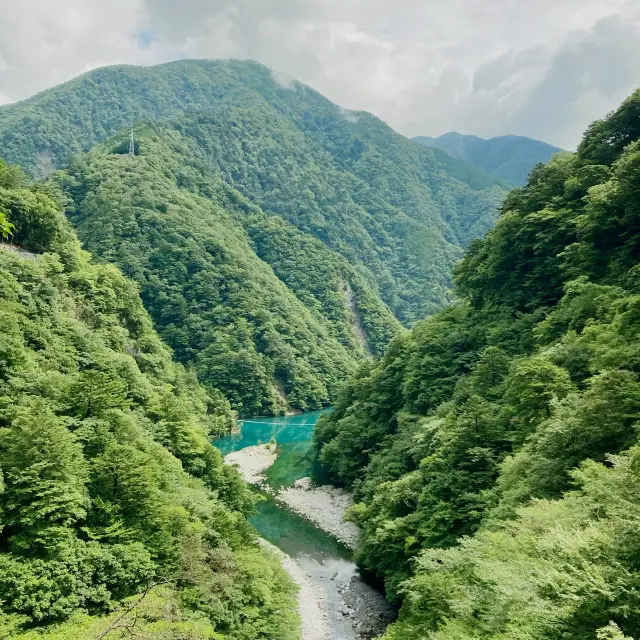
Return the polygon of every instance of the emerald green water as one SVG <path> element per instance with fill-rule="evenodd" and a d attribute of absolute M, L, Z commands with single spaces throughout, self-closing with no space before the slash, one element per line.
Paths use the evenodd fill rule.
<path fill-rule="evenodd" d="M 310 452 L 313 430 L 318 419 L 324 411 L 315 411 L 292 416 L 262 417 L 241 421 L 241 433 L 220 439 L 215 444 L 224 455 L 247 447 L 270 442 L 273 438 L 277 442 L 278 458 L 266 474 L 269 485 L 276 489 L 291 485 L 297 479 L 311 475 L 312 463 Z"/>
<path fill-rule="evenodd" d="M 266 473 L 267 482 L 274 490 L 290 485 L 298 479 L 312 475 L 313 464 L 310 452 L 314 427 L 322 411 L 314 411 L 293 416 L 261 417 L 241 422 L 241 433 L 220 439 L 215 444 L 224 455 L 247 447 L 269 442 L 273 439 L 277 442 L 278 459 Z M 349 561 L 351 553 L 331 536 L 318 529 L 311 523 L 265 495 L 266 500 L 259 504 L 256 514 L 250 520 L 260 535 L 294 558 L 309 557 L 320 562 L 342 559 Z"/>
<path fill-rule="evenodd" d="M 267 494 L 263 494 L 266 499 L 258 505 L 257 513 L 249 519 L 260 535 L 290 556 L 302 569 L 320 595 L 321 607 L 330 626 L 331 640 L 357 640 L 362 637 L 355 631 L 354 622 L 365 623 L 373 619 L 389 621 L 393 618 L 394 612 L 379 593 L 363 582 L 349 551 L 333 537 L 314 526 L 311 522 L 288 509 Z M 299 478 L 310 476 L 314 470 L 311 454 L 312 436 L 315 425 L 322 412 L 316 411 L 288 417 L 259 418 L 243 421 L 241 433 L 223 438 L 215 443 L 223 455 L 251 446 L 276 441 L 278 456 L 276 461 L 266 474 L 267 483 L 275 490 L 291 485 Z M 356 612 L 354 617 L 347 617 L 344 608 L 347 602 Z M 375 635 L 382 632 L 384 625 Z"/>

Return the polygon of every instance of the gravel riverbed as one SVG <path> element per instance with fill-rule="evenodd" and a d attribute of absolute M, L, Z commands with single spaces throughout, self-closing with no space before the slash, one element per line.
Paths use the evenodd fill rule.
<path fill-rule="evenodd" d="M 355 549 L 358 543 L 360 532 L 356 524 L 344 521 L 344 513 L 353 503 L 350 493 L 342 489 L 330 486 L 313 487 L 310 478 L 302 478 L 294 483 L 293 487 L 282 489 L 276 494 L 276 499 L 288 506 L 290 509 L 309 520 L 315 525 L 333 536 L 348 548 Z"/>
<path fill-rule="evenodd" d="M 299 588 L 297 596 L 299 614 L 301 622 L 301 640 L 331 640 L 332 636 L 328 617 L 323 606 L 323 597 L 318 588 L 314 586 L 305 572 L 292 558 L 264 539 L 259 539 L 260 544 L 278 556 L 282 565 Z"/>

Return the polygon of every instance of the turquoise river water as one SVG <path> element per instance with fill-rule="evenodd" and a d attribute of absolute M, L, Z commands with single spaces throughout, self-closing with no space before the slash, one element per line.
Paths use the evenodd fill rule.
<path fill-rule="evenodd" d="M 256 514 L 249 519 L 261 536 L 293 558 L 306 574 L 320 598 L 330 629 L 330 640 L 364 640 L 379 635 L 393 615 L 393 611 L 378 592 L 362 580 L 349 550 L 330 535 L 315 527 L 311 522 L 295 513 L 265 494 L 266 500 L 260 503 Z M 243 421 L 241 433 L 223 438 L 215 443 L 224 455 L 257 444 L 270 443 L 273 439 L 277 443 L 278 459 L 266 473 L 267 483 L 276 490 L 294 483 L 297 479 L 312 475 L 313 467 L 310 453 L 313 430 L 322 411 L 318 411 L 285 417 L 257 418 Z M 381 620 L 387 621 L 382 627 L 377 626 Z"/>
<path fill-rule="evenodd" d="M 215 444 L 224 455 L 257 444 L 268 443 L 274 438 L 277 444 L 278 457 L 275 463 L 266 473 L 267 483 L 275 489 L 291 485 L 297 479 L 312 475 L 312 465 L 310 452 L 313 430 L 321 411 L 315 411 L 292 416 L 264 417 L 243 421 L 241 433 L 220 439 Z M 250 520 L 261 536 L 277 546 L 295 559 L 310 557 L 320 562 L 346 561 L 351 566 L 351 553 L 331 536 L 318 529 L 306 519 L 299 516 L 268 497 L 258 508 L 258 512 Z"/>

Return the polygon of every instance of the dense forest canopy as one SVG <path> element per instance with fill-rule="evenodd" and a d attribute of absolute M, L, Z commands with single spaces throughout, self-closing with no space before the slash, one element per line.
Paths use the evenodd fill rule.
<path fill-rule="evenodd" d="M 350 515 L 364 530 L 357 560 L 384 580 L 388 596 L 402 605 L 399 621 L 390 628 L 385 638 L 568 640 L 640 638 L 640 605 L 637 586 L 640 578 L 640 265 L 640 90 L 613 113 L 589 127 L 576 153 L 557 156 L 546 166 L 535 167 L 524 187 L 514 189 L 505 201 L 496 226 L 481 240 L 474 240 L 454 273 L 459 301 L 393 340 L 381 360 L 361 367 L 331 413 L 321 419 L 315 433 L 317 455 L 334 481 L 355 489 L 357 502 Z"/>
<path fill-rule="evenodd" d="M 289 409 L 314 409 L 327 405 L 366 353 L 379 354 L 400 326 L 372 286 L 344 257 L 280 218 L 270 217 L 210 172 L 204 154 L 194 139 L 183 135 L 172 125 L 156 124 L 135 129 L 139 155 L 129 156 L 126 131 L 53 178 L 68 197 L 67 213 L 86 248 L 102 260 L 115 263 L 140 285 L 142 299 L 162 337 L 173 349 L 179 361 L 194 367 L 201 383 L 222 393 L 243 416 L 279 413 Z"/>
<path fill-rule="evenodd" d="M 276 558 L 260 550 L 246 516 L 256 500 L 233 468 L 226 467 L 210 440 L 234 426 L 234 414 L 219 392 L 201 387 L 193 374 L 175 362 L 155 331 L 139 297 L 137 286 L 112 265 L 94 263 L 80 245 L 59 204 L 66 197 L 52 184 L 33 186 L 21 171 L 0 161 L 0 224 L 4 238 L 0 250 L 0 638 L 67 640 L 96 638 L 112 628 L 111 637 L 125 637 L 128 633 L 169 640 L 298 638 L 293 585 Z"/>
<path fill-rule="evenodd" d="M 505 194 L 502 181 L 444 153 L 416 145 L 368 113 L 346 111 L 300 83 L 286 80 L 257 63 L 234 61 L 191 61 L 180 61 L 149 68 L 125 66 L 98 69 L 20 103 L 0 107 L 0 154 L 38 177 L 65 166 L 71 158 L 139 122 L 170 121 L 185 136 L 197 141 L 208 170 L 271 216 L 285 221 L 315 238 L 348 260 L 379 294 L 398 319 L 408 325 L 438 310 L 449 300 L 450 270 L 468 241 L 480 236 L 493 224 L 497 206 Z"/>
<path fill-rule="evenodd" d="M 414 141 L 425 146 L 440 150 L 481 170 L 504 180 L 510 186 L 521 186 L 525 184 L 530 172 L 537 164 L 549 162 L 554 154 L 562 151 L 561 149 L 541 141 L 521 136 L 507 135 L 486 139 L 471 135 L 465 135 L 455 132 L 448 132 L 436 138 L 421 136 L 413 138 Z"/>

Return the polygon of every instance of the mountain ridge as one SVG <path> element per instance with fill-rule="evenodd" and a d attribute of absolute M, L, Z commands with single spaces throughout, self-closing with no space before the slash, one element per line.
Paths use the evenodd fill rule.
<path fill-rule="evenodd" d="M 199 147 L 165 122 L 136 127 L 137 149 L 133 157 L 128 155 L 127 131 L 98 147 L 52 179 L 68 194 L 67 214 L 85 245 L 100 261 L 115 263 L 140 286 L 142 298 L 164 340 L 172 347 L 179 361 L 195 367 L 201 382 L 222 392 L 243 415 L 278 413 L 290 409 L 314 409 L 328 404 L 347 373 L 366 355 L 351 309 L 339 292 L 345 284 L 355 291 L 355 304 L 367 334 L 367 345 L 379 352 L 400 326 L 362 277 L 343 258 L 282 220 L 270 218 L 225 183 L 211 176 L 206 166 L 199 161 Z M 300 248 L 299 255 L 291 255 L 290 248 Z M 114 206 L 119 213 L 116 221 L 113 217 Z M 273 267 L 261 258 L 269 256 Z"/>
<path fill-rule="evenodd" d="M 525 136 L 509 134 L 488 138 L 451 131 L 436 137 L 419 136 L 412 138 L 416 143 L 441 150 L 461 160 L 465 161 L 487 173 L 502 179 L 512 186 L 520 186 L 524 184 L 530 171 L 538 163 L 546 164 L 555 153 L 563 152 L 562 148 Z"/>
<path fill-rule="evenodd" d="M 0 148 L 5 158 L 41 176 L 120 131 L 128 130 L 136 122 L 181 120 L 194 138 L 205 128 L 205 142 L 212 151 L 209 163 L 227 182 L 269 214 L 282 217 L 306 233 L 310 233 L 361 268 L 400 321 L 408 325 L 434 311 L 449 299 L 450 269 L 461 254 L 461 247 L 493 225 L 496 208 L 506 191 L 498 179 L 459 166 L 451 172 L 451 160 L 412 143 L 371 114 L 344 110 L 299 82 L 285 83 L 270 69 L 249 61 L 176 61 L 153 67 L 117 66 L 95 70 L 20 103 L 0 107 Z M 277 184 L 268 174 L 277 175 Z"/>

